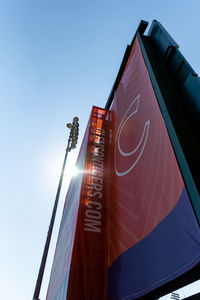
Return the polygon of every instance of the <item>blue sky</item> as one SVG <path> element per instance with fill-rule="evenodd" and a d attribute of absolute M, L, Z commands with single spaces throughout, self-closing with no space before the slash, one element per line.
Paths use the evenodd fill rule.
<path fill-rule="evenodd" d="M 200 73 L 199 55 L 200 51 L 200 21 L 199 16 L 200 4 L 198 0 L 149 1 L 139 0 L 108 0 L 94 1 L 68 0 L 0 0 L 0 134 L 1 138 L 0 157 L 1 172 L 0 177 L 0 231 L 1 237 L 0 260 L 0 287 L 2 300 L 26 300 L 32 298 L 57 187 L 61 167 L 67 142 L 68 134 L 65 124 L 72 121 L 74 116 L 78 115 L 80 119 L 80 142 L 83 135 L 92 105 L 104 107 L 117 73 L 127 44 L 131 42 L 133 36 L 141 19 L 151 22 L 154 18 L 161 22 L 180 45 L 180 49 L 197 73 Z M 77 149 L 70 154 L 62 191 L 50 255 L 41 294 L 41 300 L 45 297 L 60 218 L 69 180 L 69 174 L 77 154 Z"/>

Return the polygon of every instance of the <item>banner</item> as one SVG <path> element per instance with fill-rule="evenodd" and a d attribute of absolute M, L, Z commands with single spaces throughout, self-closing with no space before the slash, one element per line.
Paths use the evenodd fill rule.
<path fill-rule="evenodd" d="M 107 141 L 106 137 L 109 133 L 108 128 L 109 121 L 107 115 L 107 111 L 96 107 L 93 107 L 77 162 L 76 166 L 79 170 L 78 175 L 72 178 L 66 199 L 53 263 L 49 285 L 47 296 L 47 300 L 85 299 L 98 300 L 103 300 L 106 296 L 106 275 L 107 271 L 106 258 L 106 241 L 105 237 L 106 229 L 105 201 L 106 185 L 106 173 L 105 169 L 107 161 Z"/>
<path fill-rule="evenodd" d="M 107 111 L 93 106 L 91 117 L 88 142 L 81 193 L 79 213 L 73 252 L 72 258 L 68 291 L 67 295 L 67 299 L 73 300 L 78 299 L 103 300 L 106 296 L 106 277 L 107 272 L 106 255 L 106 241 L 105 237 L 106 233 L 106 214 L 105 210 L 106 182 L 107 144 L 108 128 Z"/>
<path fill-rule="evenodd" d="M 77 162 L 79 171 L 78 175 L 72 179 L 66 199 L 52 269 L 47 296 L 47 300 L 129 300 L 136 299 L 178 277 L 192 268 L 200 261 L 200 231 L 183 180 L 151 82 L 142 54 L 139 43 L 136 38 L 126 67 L 116 92 L 110 112 L 97 107 L 93 107 Z"/>
<path fill-rule="evenodd" d="M 116 300 L 129 299 L 135 299 L 166 283 L 184 273 L 200 262 L 200 231 L 193 212 L 187 192 L 185 187 L 164 122 L 137 39 L 136 39 L 127 65 L 115 95 L 111 109 L 113 119 L 112 130 L 113 135 L 112 158 L 110 164 L 111 175 L 110 182 L 108 236 L 108 299 Z"/>

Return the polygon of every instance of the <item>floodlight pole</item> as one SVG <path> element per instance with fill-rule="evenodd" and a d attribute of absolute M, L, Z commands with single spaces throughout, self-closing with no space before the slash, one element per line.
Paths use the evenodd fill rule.
<path fill-rule="evenodd" d="M 43 252 L 42 258 L 38 275 L 34 292 L 33 299 L 34 300 L 40 300 L 39 298 L 41 286 L 43 278 L 46 262 L 49 248 L 53 229 L 56 214 L 60 193 L 63 180 L 64 172 L 68 154 L 71 150 L 72 149 L 74 149 L 78 139 L 78 128 L 79 126 L 77 117 L 75 117 L 72 124 L 70 123 L 67 124 L 67 127 L 71 129 L 65 154 L 61 172 L 58 186 L 53 209 L 49 227 L 46 240 L 45 246 Z M 75 135 L 74 133 L 75 130 Z"/>

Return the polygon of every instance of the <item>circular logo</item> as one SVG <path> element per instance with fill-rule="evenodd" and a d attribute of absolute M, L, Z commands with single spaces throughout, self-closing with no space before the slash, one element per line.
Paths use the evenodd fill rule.
<path fill-rule="evenodd" d="M 138 112 L 140 100 L 140 95 L 138 95 L 131 103 L 124 115 L 118 128 L 115 141 L 114 159 L 115 167 L 115 171 L 118 176 L 123 176 L 129 173 L 136 165 L 139 161 L 145 148 L 148 137 L 150 124 L 150 120 L 146 121 L 143 130 L 141 137 L 136 147 L 130 151 L 128 152 L 123 151 L 120 142 L 122 131 L 126 123 Z M 120 159 L 127 157 L 130 157 L 129 161 L 131 162 L 131 166 L 127 169 L 122 171 L 118 170 L 117 165 L 117 151 L 120 153 L 121 157 Z M 134 107 L 134 110 L 131 109 Z"/>

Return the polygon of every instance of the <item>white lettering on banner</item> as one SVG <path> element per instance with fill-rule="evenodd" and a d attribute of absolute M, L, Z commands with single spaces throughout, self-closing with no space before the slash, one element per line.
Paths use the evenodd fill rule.
<path fill-rule="evenodd" d="M 89 160 L 91 167 L 91 172 L 86 175 L 90 177 L 89 179 L 90 185 L 86 196 L 88 200 L 87 207 L 85 213 L 84 226 L 84 230 L 99 233 L 103 230 L 101 229 L 102 223 L 101 221 L 102 217 L 101 209 L 102 211 L 102 203 L 98 202 L 103 198 L 103 178 L 104 160 L 104 156 L 105 138 L 101 135 L 105 135 L 105 130 L 98 128 L 96 130 L 96 134 L 94 135 L 93 146 Z"/>
<path fill-rule="evenodd" d="M 96 210 L 92 210 L 88 209 L 89 210 L 86 210 L 85 216 L 91 219 L 101 219 L 102 215 L 101 212 L 100 212 Z"/>
<path fill-rule="evenodd" d="M 143 132 L 139 142 L 135 148 L 132 151 L 128 152 L 124 152 L 121 147 L 120 140 L 121 135 L 123 128 L 129 119 L 135 115 L 138 111 L 140 98 L 139 94 L 132 102 L 128 108 L 122 119 L 117 132 L 115 142 L 114 160 L 115 164 L 115 171 L 118 176 L 123 176 L 129 173 L 136 165 L 139 161 L 145 148 L 148 137 L 150 124 L 150 120 L 146 121 L 145 125 L 144 126 Z M 132 163 L 131 161 L 131 165 L 127 170 L 123 171 L 119 171 L 117 168 L 117 164 L 116 151 L 118 150 L 121 156 L 124 157 L 131 157 Z M 129 113 L 131 108 L 135 103 L 137 105 L 136 106 L 135 110 L 131 113 Z"/>
<path fill-rule="evenodd" d="M 85 219 L 85 225 L 84 230 L 87 231 L 95 232 L 100 233 L 101 231 L 101 221 L 92 219 Z"/>
<path fill-rule="evenodd" d="M 102 204 L 98 202 L 94 201 L 89 201 L 88 208 L 92 208 L 92 204 L 96 205 L 98 207 L 100 207 L 95 209 L 99 210 L 102 209 Z"/>

